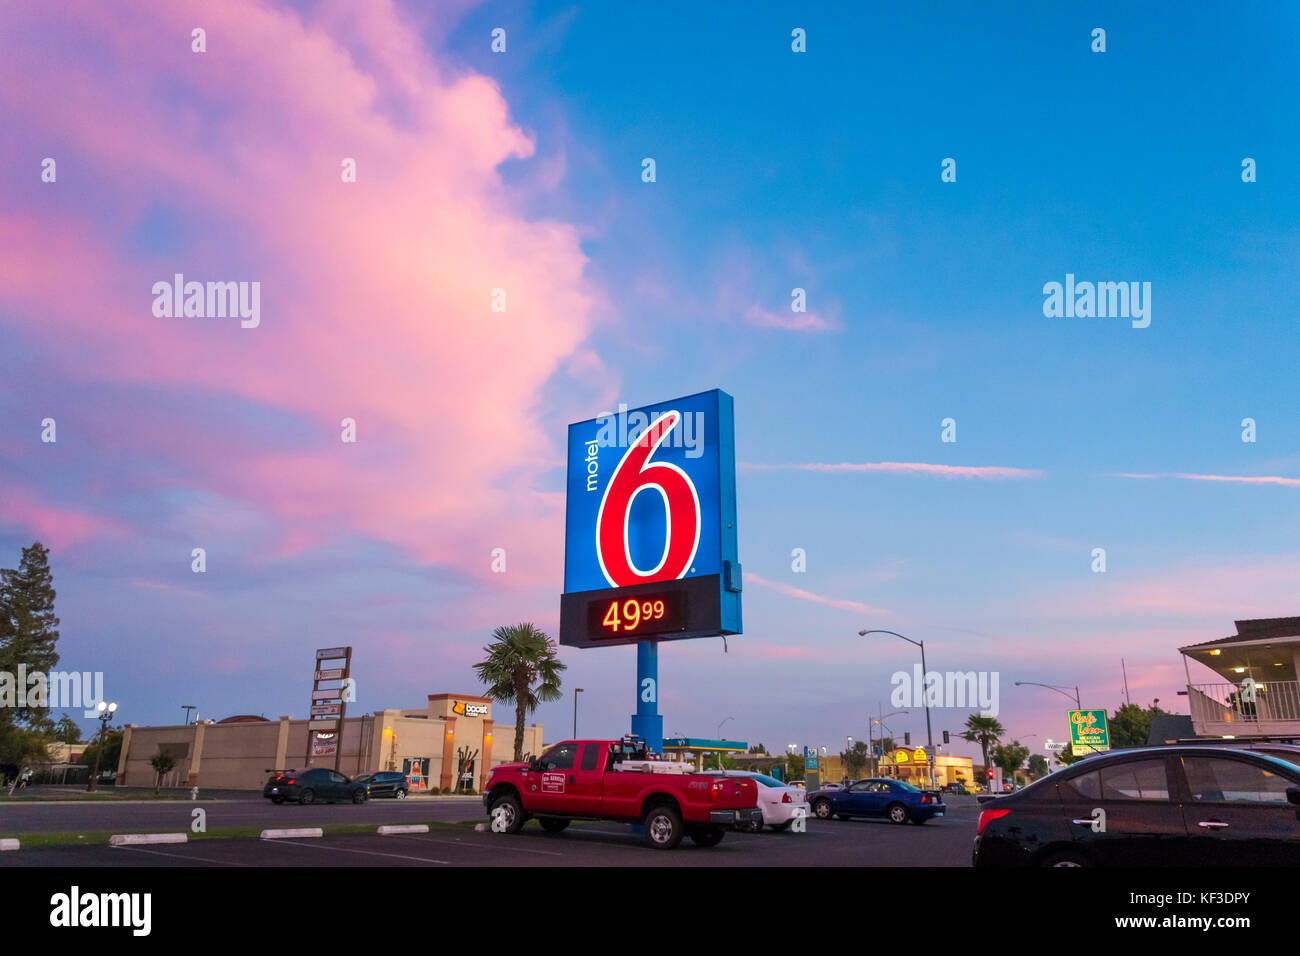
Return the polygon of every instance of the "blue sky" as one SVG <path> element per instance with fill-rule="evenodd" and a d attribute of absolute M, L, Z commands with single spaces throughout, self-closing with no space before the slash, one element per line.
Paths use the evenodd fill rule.
<path fill-rule="evenodd" d="M 1297 188 L 1286 164 L 1295 155 L 1296 11 L 1283 6 L 1083 4 L 804 10 L 784 4 L 571 5 L 514 3 L 414 15 L 413 42 L 440 77 L 486 76 L 536 151 L 489 164 L 499 181 L 484 201 L 510 208 L 513 225 L 564 223 L 584 257 L 585 325 L 507 412 L 533 421 L 542 444 L 491 462 L 483 523 L 507 536 L 519 498 L 562 493 L 564 427 L 624 400 L 634 406 L 719 386 L 736 397 L 740 551 L 747 575 L 744 637 L 671 645 L 660 655 L 666 730 L 704 736 L 729 715 L 726 732 L 768 744 L 837 745 L 889 696 L 889 675 L 913 662 L 909 644 L 856 638 L 857 629 L 884 626 L 926 641 L 932 668 L 999 671 L 1003 723 L 1013 734 L 1063 737 L 1063 697 L 1010 687 L 1018 679 L 1081 685 L 1085 706 L 1117 706 L 1123 654 L 1134 699 L 1183 710 L 1178 645 L 1230 633 L 1234 618 L 1296 614 L 1300 426 L 1295 395 Z M 33 448 L 27 440 L 47 388 L 99 416 L 99 434 L 123 415 L 158 417 L 148 434 L 184 434 L 191 414 L 235 449 L 246 439 L 294 449 L 330 429 L 267 397 L 254 401 L 207 368 L 191 384 L 159 375 L 120 382 L 77 352 L 73 333 L 43 339 L 24 296 L 7 289 L 0 328 L 25 347 L 0 354 L 0 371 L 18 387 L 0 401 L 7 423 L 4 485 L 123 526 L 131 547 L 55 549 L 65 666 L 107 670 L 133 721 L 166 722 L 190 702 L 209 714 L 302 712 L 307 647 L 354 644 L 366 708 L 418 705 L 425 693 L 475 690 L 469 666 L 494 623 L 530 619 L 555 633 L 561 577 L 539 558 L 515 584 L 483 576 L 490 537 L 425 519 L 410 522 L 424 549 L 377 521 L 280 549 L 292 521 L 328 524 L 335 516 L 271 505 L 237 481 L 214 486 L 203 456 L 188 465 L 140 440 L 111 455 Z M 193 248 L 198 262 L 256 261 L 275 233 L 245 239 L 223 211 L 154 197 L 143 177 L 120 193 L 94 192 L 86 220 L 132 208 L 121 236 L 140 259 Z M 583 686 L 583 732 L 619 734 L 633 705 L 633 652 L 564 650 L 570 686 Z M 1070 273 L 1080 280 L 1151 282 L 1152 322 L 1044 317 L 1042 285 Z M 1024 469 L 1036 477 L 998 478 L 746 467 L 881 462 Z M 0 545 L 11 561 L 41 527 L 18 507 L 1 514 Z M 200 582 L 176 559 L 200 532 L 228 555 Z M 315 3 L 281 11 L 343 49 L 351 42 Z M 556 550 L 563 525 L 554 508 L 529 517 L 527 539 Z M 381 378 L 402 365 L 401 340 L 378 344 L 366 375 Z M 23 149 L 73 133 L 33 119 L 12 136 Z M 568 732 L 572 699 L 539 710 L 550 740 Z M 812 329 L 788 328 L 792 288 L 806 289 Z M 375 483 L 329 485 L 338 504 L 382 494 Z M 305 281 L 329 281 L 300 251 L 284 251 Z M 442 394 L 444 414 L 467 413 L 477 397 Z M 199 112 L 240 115 L 217 88 Z M 1124 474 L 1277 478 L 1261 484 Z M 457 495 L 433 467 L 428 495 Z M 290 351 L 277 360 L 300 368 L 324 359 Z M 507 53 L 489 51 L 492 28 L 507 29 Z M 1094 547 L 1107 549 L 1107 574 L 1090 571 Z M 1258 161 L 1258 182 L 1241 182 L 1242 158 Z M 807 53 L 790 51 L 792 28 L 807 30 Z M 957 182 L 939 181 L 944 157 L 957 160 Z M 1106 29 L 1106 53 L 1090 52 L 1092 28 Z M 940 441 L 941 420 L 956 419 L 957 442 Z M 791 549 L 807 551 L 807 573 L 791 571 Z M 641 182 L 642 158 L 655 158 L 657 182 Z M 1244 417 L 1256 419 L 1258 441 L 1240 441 Z M 935 723 L 955 730 L 966 713 L 949 712 Z M 890 725 L 921 733 L 916 714 Z M 494 342 L 482 361 L 509 361 Z"/>

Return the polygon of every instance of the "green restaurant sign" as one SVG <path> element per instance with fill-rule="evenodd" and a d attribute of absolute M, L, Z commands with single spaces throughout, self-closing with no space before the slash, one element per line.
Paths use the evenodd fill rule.
<path fill-rule="evenodd" d="M 1072 752 L 1077 755 L 1110 750 L 1105 709 L 1101 710 L 1076 710 L 1068 712 L 1071 735 L 1070 739 Z"/>

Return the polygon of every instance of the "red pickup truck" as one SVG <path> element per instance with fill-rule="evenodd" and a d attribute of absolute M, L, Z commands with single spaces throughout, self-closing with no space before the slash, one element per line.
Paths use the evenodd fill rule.
<path fill-rule="evenodd" d="M 698 846 L 709 847 L 718 844 L 730 827 L 762 822 L 762 812 L 757 805 L 757 786 L 751 778 L 722 778 L 691 772 L 689 766 L 653 760 L 637 738 L 626 737 L 619 741 L 587 740 L 561 742 L 530 762 L 503 764 L 488 772 L 483 798 L 494 832 L 517 833 L 528 819 L 536 817 L 546 833 L 559 833 L 574 819 L 623 821 L 643 824 L 646 844 L 657 849 L 674 849 L 686 835 Z"/>

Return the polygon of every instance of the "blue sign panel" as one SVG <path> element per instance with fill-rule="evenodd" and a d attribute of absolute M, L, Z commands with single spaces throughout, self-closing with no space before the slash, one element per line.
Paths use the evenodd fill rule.
<path fill-rule="evenodd" d="M 733 405 L 729 394 L 715 390 L 629 410 L 625 407 L 569 427 L 565 562 L 560 643 L 590 646 L 739 633 L 741 580 L 737 554 Z"/>

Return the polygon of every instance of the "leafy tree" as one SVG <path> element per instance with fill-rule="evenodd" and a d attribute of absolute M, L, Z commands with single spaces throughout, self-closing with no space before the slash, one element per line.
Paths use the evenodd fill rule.
<path fill-rule="evenodd" d="M 55 648 L 59 635 L 59 620 L 54 613 L 55 592 L 48 563 L 48 550 L 36 541 L 31 547 L 23 548 L 19 569 L 0 569 L 0 670 L 17 677 L 19 664 L 25 665 L 28 674 L 38 671 L 48 674 L 57 664 L 59 656 Z M 47 709 L 28 702 L 20 704 L 15 698 L 15 706 L 3 708 L 0 721 L 15 721 L 28 724 L 45 716 Z"/>
<path fill-rule="evenodd" d="M 968 742 L 977 743 L 981 748 L 984 768 L 992 766 L 990 762 L 990 749 L 999 743 L 999 738 L 1007 732 L 996 718 L 982 715 L 977 713 L 969 716 L 966 722 L 966 729 L 957 735 Z"/>
<path fill-rule="evenodd" d="M 1021 768 L 1030 753 L 1029 748 L 1023 746 L 1017 741 L 1013 741 L 1009 744 L 995 746 L 990 752 L 995 765 L 1003 771 L 1003 779 L 1015 780 L 1015 772 Z"/>
<path fill-rule="evenodd" d="M 1155 716 L 1166 713 L 1154 703 L 1147 709 L 1135 704 L 1125 704 L 1120 706 L 1108 720 L 1108 726 L 1111 748 L 1122 748 L 1144 746 L 1148 743 L 1152 720 Z"/>
<path fill-rule="evenodd" d="M 851 779 L 857 779 L 861 777 L 871 758 L 871 749 L 865 741 L 856 740 L 851 748 L 839 754 L 846 774 Z"/>
<path fill-rule="evenodd" d="M 505 703 L 514 702 L 516 710 L 514 761 L 521 761 L 526 714 L 535 710 L 539 702 L 553 702 L 562 698 L 560 672 L 568 667 L 557 659 L 555 642 L 529 622 L 516 625 L 497 627 L 493 633 L 494 643 L 483 649 L 487 659 L 473 665 L 480 681 L 488 686 L 488 697 Z"/>
<path fill-rule="evenodd" d="M 1030 774 L 1036 778 L 1044 776 L 1049 772 L 1049 765 L 1047 760 L 1042 754 L 1033 754 L 1029 759 L 1027 767 Z"/>
<path fill-rule="evenodd" d="M 79 759 L 79 764 L 87 766 L 93 771 L 96 759 L 96 753 L 100 753 L 100 764 L 101 770 L 107 768 L 116 770 L 119 761 L 123 739 L 123 731 L 120 726 L 116 728 L 109 726 L 105 735 L 96 734 L 91 741 L 82 755 Z"/>
<path fill-rule="evenodd" d="M 1087 754 L 1082 752 L 1078 754 L 1074 754 L 1073 744 L 1067 744 L 1061 752 L 1057 754 L 1057 761 L 1063 766 L 1068 766 L 1082 759 Z"/>
<path fill-rule="evenodd" d="M 160 751 L 160 752 L 150 759 L 150 763 L 156 774 L 154 792 L 156 796 L 160 790 L 161 780 L 162 776 L 174 769 L 175 763 L 172 757 Z"/>
<path fill-rule="evenodd" d="M 64 713 L 56 725 L 54 735 L 56 740 L 63 743 L 72 744 L 80 742 L 82 734 L 81 728 L 68 714 Z"/>

